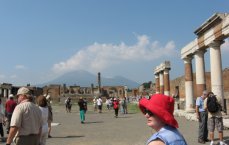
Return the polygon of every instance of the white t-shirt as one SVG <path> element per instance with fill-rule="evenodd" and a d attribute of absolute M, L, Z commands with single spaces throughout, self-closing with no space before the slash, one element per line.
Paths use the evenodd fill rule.
<path fill-rule="evenodd" d="M 40 111 L 41 109 L 42 115 L 42 134 L 45 133 L 49 132 L 48 131 L 48 114 L 49 112 L 48 107 L 43 107 L 39 106 Z"/>
<path fill-rule="evenodd" d="M 97 99 L 97 104 L 98 106 L 102 105 L 102 99 L 100 98 Z"/>

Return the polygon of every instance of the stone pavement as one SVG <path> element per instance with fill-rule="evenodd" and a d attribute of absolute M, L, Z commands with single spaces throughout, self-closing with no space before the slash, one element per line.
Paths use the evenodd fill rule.
<path fill-rule="evenodd" d="M 47 139 L 47 145 L 144 145 L 147 140 L 153 132 L 146 124 L 146 120 L 141 113 L 132 113 L 125 115 L 120 114 L 119 118 L 114 118 L 114 114 L 113 110 L 109 111 L 105 110 L 102 114 L 95 112 L 89 110 L 86 115 L 86 120 L 85 124 L 81 124 L 80 121 L 78 108 L 75 104 L 72 109 L 72 113 L 65 113 L 65 106 L 53 106 L 54 114 L 54 123 L 52 129 L 52 133 L 53 138 Z M 199 145 L 197 142 L 197 136 L 198 122 L 194 121 L 188 121 L 183 117 L 177 117 L 179 124 L 179 130 L 184 136 L 186 140 L 189 145 Z M 224 138 L 229 145 L 229 130 L 224 130 Z M 0 143 L 1 145 L 6 143 Z M 205 144 L 210 144 L 209 142 Z"/>

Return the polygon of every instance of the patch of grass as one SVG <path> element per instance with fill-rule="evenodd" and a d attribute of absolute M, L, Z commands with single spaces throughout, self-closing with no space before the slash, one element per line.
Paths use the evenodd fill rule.
<path fill-rule="evenodd" d="M 128 110 L 127 108 L 128 112 L 129 113 L 137 113 L 141 112 L 139 108 L 137 103 L 129 103 L 128 106 Z"/>

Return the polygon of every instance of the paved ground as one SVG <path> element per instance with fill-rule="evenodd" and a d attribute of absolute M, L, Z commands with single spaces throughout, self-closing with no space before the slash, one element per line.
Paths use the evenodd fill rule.
<path fill-rule="evenodd" d="M 150 128 L 146 126 L 146 121 L 144 117 L 141 113 L 132 113 L 125 115 L 120 115 L 118 119 L 114 118 L 114 111 L 106 111 L 101 114 L 91 111 L 87 112 L 86 117 L 86 123 L 81 125 L 79 117 L 78 107 L 74 106 L 72 113 L 66 113 L 64 106 L 53 106 L 54 112 L 54 123 L 60 123 L 59 125 L 53 126 L 52 130 L 52 134 L 53 138 L 47 139 L 47 145 L 144 145 L 146 141 L 151 135 L 153 132 Z M 186 121 L 182 116 L 177 118 L 180 127 L 179 129 L 184 136 L 186 140 L 189 145 L 199 145 L 197 142 L 197 135 L 198 123 L 193 121 Z M 224 138 L 229 145 L 229 130 L 224 130 Z M 5 143 L 0 143 L 1 144 Z"/>

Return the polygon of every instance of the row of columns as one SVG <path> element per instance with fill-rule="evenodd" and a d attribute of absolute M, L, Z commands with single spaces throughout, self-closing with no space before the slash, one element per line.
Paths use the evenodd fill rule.
<path fill-rule="evenodd" d="M 211 81 L 211 89 L 214 94 L 221 98 L 222 104 L 224 108 L 224 104 L 223 84 L 222 73 L 222 69 L 221 52 L 220 47 L 223 42 L 224 41 L 214 41 L 207 46 L 210 47 L 210 61 Z M 193 57 L 192 55 L 182 59 L 184 60 L 185 68 L 185 84 L 186 104 L 186 111 L 189 112 L 194 112 L 194 104 L 193 100 L 194 100 L 193 82 L 193 78 L 192 73 L 193 75 L 192 66 L 192 61 Z M 196 68 L 196 85 L 197 95 L 200 96 L 204 90 L 206 90 L 205 69 L 204 53 L 206 52 L 205 48 L 204 50 L 199 50 L 194 53 Z"/>
<path fill-rule="evenodd" d="M 161 93 L 159 94 L 164 94 L 169 96 L 170 94 L 170 81 L 169 77 L 170 63 L 169 61 L 165 61 L 165 62 L 156 67 L 156 69 L 154 70 L 155 80 L 156 92 L 157 94 Z"/>
<path fill-rule="evenodd" d="M 8 97 L 11 93 L 11 89 L 7 89 L 3 88 L 5 89 L 0 88 L 0 96 L 4 95 L 2 96 L 4 97 Z"/>

